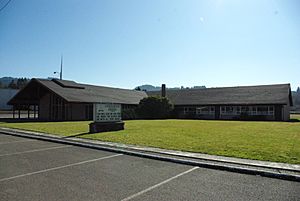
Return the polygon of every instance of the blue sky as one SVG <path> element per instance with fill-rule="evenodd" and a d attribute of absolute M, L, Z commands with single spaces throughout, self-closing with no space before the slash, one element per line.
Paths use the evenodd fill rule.
<path fill-rule="evenodd" d="M 125 88 L 131 88 L 143 84 L 150 84 L 158 86 L 164 83 L 169 87 L 203 85 L 211 87 L 284 83 L 291 83 L 293 91 L 300 83 L 300 1 L 294 0 L 251 0 L 247 1 L 231 0 L 129 0 L 13 0 L 0 13 L 0 77 L 6 76 L 21 77 L 36 77 L 45 78 L 54 76 L 53 72 L 59 70 L 61 53 L 64 57 L 64 78 L 84 83 Z M 1 8 L 7 0 L 0 0 Z"/>

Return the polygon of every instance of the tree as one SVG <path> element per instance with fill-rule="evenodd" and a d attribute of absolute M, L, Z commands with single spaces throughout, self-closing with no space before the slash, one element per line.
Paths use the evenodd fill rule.
<path fill-rule="evenodd" d="M 168 118 L 173 108 L 173 106 L 170 102 L 166 97 L 157 97 L 151 96 L 149 97 L 143 98 L 140 102 L 138 107 L 137 110 L 138 115 L 142 118 L 149 119 L 161 119 Z"/>
<path fill-rule="evenodd" d="M 18 88 L 13 79 L 10 83 L 9 82 L 8 88 L 13 89 L 17 89 Z"/>
<path fill-rule="evenodd" d="M 299 107 L 300 103 L 300 89 L 298 86 L 296 93 L 294 93 L 294 100 L 293 101 L 296 106 L 298 105 Z"/>
<path fill-rule="evenodd" d="M 18 78 L 17 80 L 17 84 L 16 84 L 18 89 L 22 89 L 28 82 L 28 79 L 26 78 Z"/>
<path fill-rule="evenodd" d="M 135 90 L 137 91 L 141 91 L 141 88 L 140 87 L 136 87 Z"/>

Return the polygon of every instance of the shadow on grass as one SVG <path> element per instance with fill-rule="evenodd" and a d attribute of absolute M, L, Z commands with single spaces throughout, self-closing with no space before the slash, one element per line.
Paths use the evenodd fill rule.
<path fill-rule="evenodd" d="M 68 136 L 62 138 L 69 138 L 81 136 L 89 134 L 92 134 L 88 132 L 84 133 L 82 133 Z"/>
<path fill-rule="evenodd" d="M 299 119 L 290 119 L 289 122 L 296 123 L 296 122 L 299 123 L 300 121 Z"/>

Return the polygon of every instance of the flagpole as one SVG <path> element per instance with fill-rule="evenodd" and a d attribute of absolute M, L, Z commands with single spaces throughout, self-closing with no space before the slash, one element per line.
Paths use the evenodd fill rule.
<path fill-rule="evenodd" d="M 60 76 L 60 80 L 62 80 L 62 74 L 63 60 L 63 55 L 61 55 L 61 63 Z"/>

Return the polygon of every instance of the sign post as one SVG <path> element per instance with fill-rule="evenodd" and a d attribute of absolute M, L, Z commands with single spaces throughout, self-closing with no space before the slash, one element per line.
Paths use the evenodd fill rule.
<path fill-rule="evenodd" d="M 95 121 L 90 124 L 90 133 L 104 132 L 108 131 L 112 131 L 123 130 L 124 128 L 124 123 L 121 119 L 121 104 L 109 103 L 95 103 L 93 106 L 93 121 Z"/>

